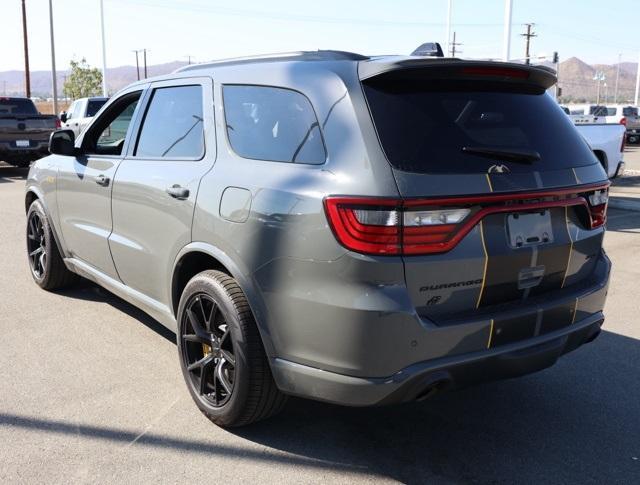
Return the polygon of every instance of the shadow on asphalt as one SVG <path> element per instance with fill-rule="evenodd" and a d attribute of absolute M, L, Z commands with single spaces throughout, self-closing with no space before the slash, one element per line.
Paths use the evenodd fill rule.
<path fill-rule="evenodd" d="M 177 450 L 182 452 L 238 458 L 285 465 L 340 470 L 350 473 L 367 473 L 408 483 L 418 483 L 432 479 L 492 483 L 636 483 L 640 473 L 640 422 L 638 418 L 640 341 L 605 331 L 595 342 L 562 359 L 555 367 L 520 379 L 493 383 L 442 395 L 425 402 L 382 408 L 347 408 L 296 399 L 291 400 L 281 415 L 252 426 L 231 431 L 238 436 L 269 448 L 262 449 L 149 433 L 139 437 L 138 431 L 43 419 L 0 412 L 0 425 L 36 431 L 126 443 L 152 448 Z"/>
<path fill-rule="evenodd" d="M 12 183 L 18 180 L 25 180 L 28 174 L 29 168 L 20 168 L 2 164 L 0 161 L 0 183 Z"/>
<path fill-rule="evenodd" d="M 640 229 L 640 212 L 623 210 L 610 210 L 609 211 L 607 223 L 607 231 L 612 232 L 624 232 L 637 234 Z"/>
<path fill-rule="evenodd" d="M 172 343 L 176 343 L 176 334 L 161 324 L 144 312 L 101 287 L 90 281 L 84 278 L 80 278 L 78 282 L 73 287 L 56 292 L 61 296 L 88 301 L 102 302 L 110 305 L 131 317 L 137 320 L 151 330 L 155 332 Z"/>

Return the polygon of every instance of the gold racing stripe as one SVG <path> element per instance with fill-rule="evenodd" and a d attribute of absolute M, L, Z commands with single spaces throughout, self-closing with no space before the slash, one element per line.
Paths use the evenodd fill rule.
<path fill-rule="evenodd" d="M 564 276 L 562 281 L 561 288 L 563 288 L 567 277 L 570 265 L 573 248 L 573 241 L 570 233 L 569 226 L 568 212 L 568 208 L 569 207 L 565 206 L 565 223 L 567 232 L 570 242 L 570 246 L 568 258 L 567 262 Z"/>
<path fill-rule="evenodd" d="M 578 300 L 580 299 L 576 298 L 575 301 L 574 306 L 572 319 L 571 324 L 575 323 L 576 316 L 577 312 Z"/>
<path fill-rule="evenodd" d="M 483 223 L 482 219 L 479 223 L 481 240 L 484 254 L 484 265 L 483 272 L 482 283 L 476 304 L 476 308 L 478 308 L 480 304 L 484 290 L 486 278 L 488 263 L 488 253 L 486 247 L 483 230 Z"/>
<path fill-rule="evenodd" d="M 494 319 L 491 319 L 490 322 L 490 332 L 487 344 L 487 349 L 489 349 L 491 347 L 492 339 L 494 328 Z"/>
<path fill-rule="evenodd" d="M 493 187 L 490 178 L 489 174 L 485 174 L 486 178 L 490 191 L 491 192 L 493 192 Z"/>

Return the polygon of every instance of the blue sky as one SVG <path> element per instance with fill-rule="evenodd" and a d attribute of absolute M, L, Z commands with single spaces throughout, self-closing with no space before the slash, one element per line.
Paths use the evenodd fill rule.
<path fill-rule="evenodd" d="M 107 63 L 109 67 L 136 63 L 132 49 L 147 48 L 149 65 L 183 59 L 189 54 L 197 61 L 261 53 L 324 48 L 350 50 L 367 54 L 408 53 L 422 42 L 436 40 L 444 45 L 447 0 L 325 0 L 313 2 L 294 0 L 237 0 L 233 3 L 216 0 L 104 0 L 107 41 Z M 524 57 L 523 23 L 534 22 L 537 35 L 532 41 L 532 54 L 537 55 L 559 51 L 561 59 L 576 56 L 588 62 L 615 63 L 620 53 L 623 61 L 637 61 L 640 48 L 638 10 L 639 0 L 617 0 L 613 3 L 597 0 L 513 0 L 512 58 Z M 61 69 L 67 68 L 70 59 L 85 57 L 90 64 L 100 66 L 99 0 L 53 0 L 57 66 Z M 453 0 L 453 24 L 463 57 L 501 57 L 504 0 Z M 0 71 L 23 68 L 20 0 L 2 0 L 2 28 L 0 32 Z M 48 0 L 26 0 L 29 26 L 31 69 L 50 69 L 48 17 Z"/>

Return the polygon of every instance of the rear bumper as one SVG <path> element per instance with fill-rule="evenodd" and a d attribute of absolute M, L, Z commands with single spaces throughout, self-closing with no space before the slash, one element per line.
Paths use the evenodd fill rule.
<path fill-rule="evenodd" d="M 343 405 L 356 406 L 383 405 L 417 400 L 428 397 L 435 392 L 459 388 L 486 381 L 515 377 L 541 370 L 552 365 L 563 355 L 596 338 L 604 319 L 602 312 L 597 312 L 563 329 L 523 341 L 484 351 L 420 362 L 405 368 L 391 376 L 383 378 L 362 378 L 338 374 L 276 358 L 271 363 L 277 385 L 285 393 Z"/>
<path fill-rule="evenodd" d="M 29 139 L 30 147 L 19 147 L 15 146 L 15 142 L 0 142 L 0 160 L 4 160 L 8 161 L 15 160 L 20 160 L 29 161 L 38 159 L 48 155 L 48 140 L 37 140 Z"/>

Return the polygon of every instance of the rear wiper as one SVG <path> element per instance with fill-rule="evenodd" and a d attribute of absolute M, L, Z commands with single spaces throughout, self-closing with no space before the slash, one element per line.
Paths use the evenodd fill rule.
<path fill-rule="evenodd" d="M 466 146 L 461 148 L 463 152 L 491 158 L 496 158 L 500 160 L 507 160 L 515 162 L 530 163 L 540 160 L 541 156 L 537 151 L 525 149 L 507 149 L 496 147 L 476 147 Z"/>

